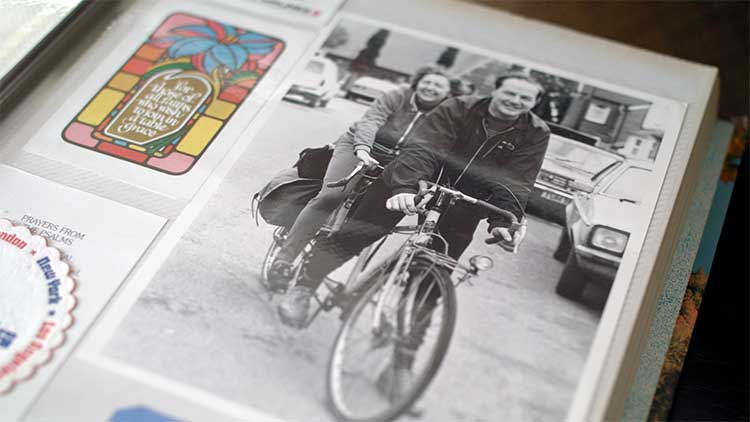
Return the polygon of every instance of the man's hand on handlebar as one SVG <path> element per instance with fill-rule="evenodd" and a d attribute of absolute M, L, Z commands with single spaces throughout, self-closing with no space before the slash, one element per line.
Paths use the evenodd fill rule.
<path fill-rule="evenodd" d="M 363 163 L 364 163 L 367 168 L 373 168 L 379 165 L 379 161 L 373 158 L 368 151 L 364 150 L 355 150 L 355 156 Z"/>
<path fill-rule="evenodd" d="M 413 193 L 402 193 L 391 196 L 386 202 L 386 208 L 391 211 L 398 211 L 402 212 L 407 215 L 413 215 L 417 213 L 417 207 L 415 203 L 415 198 L 417 195 Z"/>
<path fill-rule="evenodd" d="M 517 217 L 509 211 L 501 209 L 489 203 L 472 197 L 457 191 L 424 181 L 419 181 L 419 194 L 409 193 L 402 193 L 394 195 L 386 201 L 386 208 L 391 211 L 398 211 L 410 215 L 423 212 L 426 205 L 437 191 L 448 194 L 454 198 L 479 206 L 493 214 L 504 217 L 510 220 L 510 227 L 495 227 L 490 230 L 491 237 L 484 241 L 488 244 L 497 244 L 504 250 L 515 253 L 526 234 L 527 221 L 524 215 L 519 223 Z"/>
<path fill-rule="evenodd" d="M 511 228 L 497 227 L 493 228 L 490 232 L 491 238 L 486 240 L 486 243 L 492 244 L 496 244 L 506 251 L 514 253 L 516 252 L 518 247 L 523 240 L 526 234 L 526 229 L 527 227 L 525 217 L 521 224 L 513 232 Z"/>
<path fill-rule="evenodd" d="M 432 198 L 428 184 L 423 181 L 419 181 L 419 194 L 407 193 L 403 193 L 391 196 L 386 202 L 386 209 L 393 211 L 399 211 L 409 215 L 413 215 L 420 211 L 418 210 L 424 207 L 428 201 Z"/>

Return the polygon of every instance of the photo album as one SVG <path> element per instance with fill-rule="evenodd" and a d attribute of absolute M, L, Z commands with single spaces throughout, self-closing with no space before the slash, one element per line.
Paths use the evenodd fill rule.
<path fill-rule="evenodd" d="M 718 73 L 715 68 L 672 58 L 460 1 L 270 0 L 136 0 L 128 2 L 77 2 L 46 44 L 35 49 L 10 100 L 0 104 L 0 387 L 3 420 L 23 422 L 61 420 L 129 422 L 195 420 L 290 421 L 355 421 L 646 420 L 666 351 L 652 340 L 660 335 L 669 341 L 727 150 L 730 129 L 717 123 Z M 654 320 L 670 328 L 656 333 Z"/>

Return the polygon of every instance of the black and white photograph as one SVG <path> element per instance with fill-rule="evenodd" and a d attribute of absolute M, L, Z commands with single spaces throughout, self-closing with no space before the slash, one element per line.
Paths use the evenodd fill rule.
<path fill-rule="evenodd" d="M 634 269 L 620 264 L 637 256 L 664 174 L 657 161 L 668 159 L 674 145 L 664 141 L 674 129 L 676 102 L 645 95 L 506 56 L 352 16 L 341 18 L 316 52 L 297 66 L 288 89 L 260 130 L 113 333 L 101 353 L 108 358 L 286 421 L 562 421 L 571 405 L 615 283 L 627 283 Z"/>

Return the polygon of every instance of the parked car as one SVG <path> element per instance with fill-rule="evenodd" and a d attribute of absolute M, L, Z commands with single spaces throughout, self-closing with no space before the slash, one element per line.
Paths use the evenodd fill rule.
<path fill-rule="evenodd" d="M 323 107 L 327 105 L 331 98 L 335 95 L 339 88 L 338 79 L 338 68 L 335 62 L 329 59 L 322 57 L 314 57 L 309 60 L 304 69 L 295 79 L 291 87 L 283 99 L 297 102 L 301 102 L 313 107 L 319 106 Z"/>
<path fill-rule="evenodd" d="M 591 187 L 594 179 L 601 177 L 621 164 L 626 159 L 615 153 L 591 146 L 598 139 L 575 131 L 550 124 L 552 131 L 546 154 L 529 201 L 529 210 L 534 213 L 543 217 L 560 223 L 564 223 L 565 208 L 571 201 L 575 193 Z"/>
<path fill-rule="evenodd" d="M 596 178 L 589 192 L 583 191 L 576 193 L 573 199 L 566 207 L 566 224 L 561 234 L 558 246 L 554 254 L 555 259 L 565 262 L 565 267 L 556 286 L 556 292 L 563 297 L 574 300 L 580 299 L 587 283 L 600 283 L 610 289 L 630 236 L 637 222 L 634 217 L 642 201 L 643 187 L 653 183 L 652 174 L 653 165 L 649 162 L 637 160 L 626 160 L 613 171 Z"/>
<path fill-rule="evenodd" d="M 373 102 L 385 92 L 398 88 L 398 85 L 392 82 L 367 76 L 361 76 L 350 87 L 345 96 L 346 99 L 355 100 L 361 100 L 368 103 Z"/>

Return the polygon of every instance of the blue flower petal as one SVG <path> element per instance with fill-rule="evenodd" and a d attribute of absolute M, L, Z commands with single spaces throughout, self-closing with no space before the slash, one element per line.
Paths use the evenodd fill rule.
<path fill-rule="evenodd" d="M 271 40 L 264 36 L 256 33 L 251 32 L 242 34 L 237 37 L 240 43 L 253 42 L 259 41 L 262 40 L 266 40 L 271 41 Z"/>
<path fill-rule="evenodd" d="M 232 54 L 235 58 L 237 65 L 234 67 L 230 67 L 231 70 L 235 70 L 239 68 L 244 65 L 247 60 L 248 53 L 240 46 L 235 44 L 231 44 L 227 46 Z"/>
<path fill-rule="evenodd" d="M 256 55 L 263 55 L 271 52 L 275 43 L 266 43 L 262 44 L 243 44 L 239 45 L 249 54 Z"/>
<path fill-rule="evenodd" d="M 246 33 L 239 36 L 238 39 L 239 45 L 243 47 L 248 54 L 262 55 L 271 52 L 274 46 L 277 42 L 262 35 L 255 33 Z"/>
<path fill-rule="evenodd" d="M 223 29 L 225 33 L 225 36 L 230 37 L 228 36 L 233 36 L 237 34 L 236 28 L 231 26 L 222 24 Z"/>
<path fill-rule="evenodd" d="M 187 38 L 176 42 L 168 49 L 168 55 L 172 58 L 195 55 L 207 51 L 218 44 L 215 40 L 200 38 Z"/>
<path fill-rule="evenodd" d="M 241 67 L 246 59 L 246 55 L 243 49 L 239 48 L 231 48 L 225 45 L 218 45 L 208 51 L 206 58 L 210 58 L 218 63 L 217 64 L 222 64 L 230 70 L 235 70 Z M 204 64 L 208 62 L 208 59 Z"/>
<path fill-rule="evenodd" d="M 175 30 L 183 30 L 201 33 L 210 37 L 214 39 L 218 39 L 218 36 L 214 30 L 207 26 L 195 25 L 187 25 L 183 26 L 172 29 Z"/>
<path fill-rule="evenodd" d="M 203 63 L 203 65 L 206 72 L 206 73 L 210 74 L 219 64 L 214 55 L 212 55 L 210 51 L 204 56 Z"/>
<path fill-rule="evenodd" d="M 261 55 L 266 54 L 272 51 L 277 42 L 266 37 L 255 34 L 244 34 L 239 37 L 239 45 L 249 54 Z M 252 35 L 252 37 L 243 37 L 247 35 Z"/>

